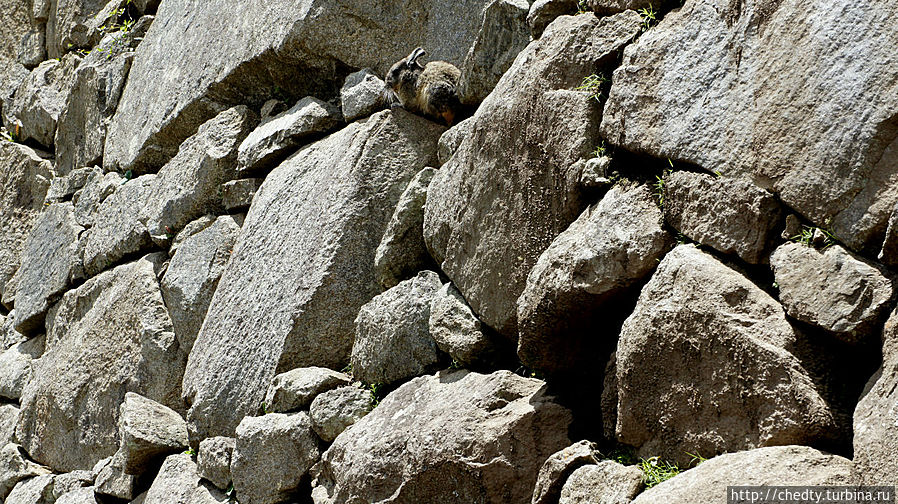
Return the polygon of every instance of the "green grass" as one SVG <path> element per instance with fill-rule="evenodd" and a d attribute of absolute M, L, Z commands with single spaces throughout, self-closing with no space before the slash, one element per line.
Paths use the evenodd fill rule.
<path fill-rule="evenodd" d="M 659 22 L 659 17 L 658 19 L 659 12 L 655 10 L 651 3 L 648 7 L 636 10 L 637 12 L 642 18 L 641 29 L 642 33 L 648 30 Z"/>
<path fill-rule="evenodd" d="M 589 12 L 589 10 L 586 3 L 586 0 L 579 0 L 578 2 L 577 11 L 577 15 L 583 14 Z"/>
<path fill-rule="evenodd" d="M 822 249 L 824 250 L 837 243 L 835 235 L 832 232 L 825 229 L 811 226 L 803 225 L 800 234 L 790 237 L 790 240 L 809 247 L 814 247 L 814 236 L 818 230 L 823 234 L 824 238 Z"/>
<path fill-rule="evenodd" d="M 643 472 L 643 478 L 646 488 L 651 488 L 677 475 L 681 472 L 680 468 L 675 464 L 662 460 L 656 456 L 645 459 L 641 459 L 638 465 Z"/>
<path fill-rule="evenodd" d="M 605 94 L 604 87 L 611 81 L 605 74 L 592 74 L 584 78 L 580 86 L 576 87 L 575 90 L 588 92 L 593 99 L 600 102 Z"/>
<path fill-rule="evenodd" d="M 600 143 L 591 154 L 594 158 L 604 157 L 607 153 L 607 148 L 605 142 L 601 141 Z"/>

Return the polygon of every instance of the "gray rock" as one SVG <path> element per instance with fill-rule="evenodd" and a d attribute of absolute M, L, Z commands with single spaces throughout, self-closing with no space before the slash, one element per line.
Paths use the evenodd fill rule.
<path fill-rule="evenodd" d="M 625 466 L 613 461 L 606 460 L 594 465 L 585 465 L 572 472 L 565 482 L 560 494 L 558 504 L 630 504 L 644 488 L 643 472 L 635 466 Z"/>
<path fill-rule="evenodd" d="M 583 162 L 582 169 L 579 173 L 579 184 L 586 189 L 592 189 L 601 188 L 605 186 L 610 185 L 611 181 L 607 178 L 611 163 L 611 158 L 607 156 L 591 158 Z"/>
<path fill-rule="evenodd" d="M 140 47 L 118 110 L 109 131 L 104 161 L 108 170 L 143 172 L 162 165 L 175 153 L 179 144 L 196 130 L 198 126 L 228 106 L 244 103 L 260 104 L 271 97 L 271 90 L 277 88 L 292 97 L 312 96 L 327 97 L 336 95 L 345 78 L 344 68 L 370 68 L 380 75 L 417 45 L 425 47 L 430 58 L 460 65 L 481 26 L 483 8 L 490 0 L 411 0 L 409 4 L 387 6 L 361 3 L 335 3 L 328 0 L 311 0 L 300 8 L 285 1 L 253 0 L 235 5 L 229 0 L 177 0 L 162 2 L 151 30 Z M 261 20 L 254 23 L 243 23 L 245 19 Z"/>
<path fill-rule="evenodd" d="M 697 502 L 715 502 L 719 500 L 724 489 L 730 485 L 768 485 L 772 483 L 785 486 L 848 485 L 855 484 L 851 479 L 851 461 L 842 457 L 825 453 L 805 446 L 777 446 L 721 455 L 705 462 L 642 493 L 634 500 L 632 504 L 648 504 L 662 502 L 673 504 L 693 504 Z"/>
<path fill-rule="evenodd" d="M 18 88 L 12 101 L 4 104 L 3 111 L 4 124 L 11 131 L 18 129 L 17 137 L 20 142 L 32 140 L 48 148 L 53 146 L 59 116 L 65 107 L 71 89 L 75 79 L 75 72 L 82 58 L 74 54 L 70 54 L 59 60 L 51 60 L 41 63 Z"/>
<path fill-rule="evenodd" d="M 85 487 L 83 488 L 75 489 L 59 496 L 55 504 L 98 504 L 96 499 L 94 487 Z"/>
<path fill-rule="evenodd" d="M 47 474 L 19 482 L 8 495 L 5 500 L 5 504 L 53 504 L 55 501 L 52 490 L 54 485 L 54 475 Z"/>
<path fill-rule="evenodd" d="M 898 31 L 890 20 L 898 19 L 898 6 L 890 4 L 871 9 L 848 0 L 809 8 L 798 0 L 781 1 L 774 10 L 766 2 L 735 3 L 728 0 L 700 0 L 672 12 L 625 50 L 621 66 L 615 71 L 601 129 L 603 136 L 612 144 L 661 158 L 688 162 L 727 176 L 747 175 L 778 195 L 784 203 L 819 226 L 827 226 L 852 249 L 880 247 L 889 215 L 898 200 L 898 162 L 894 126 L 898 97 L 893 94 L 895 61 L 890 47 L 898 44 Z M 813 31 L 804 29 L 805 19 L 816 19 Z M 752 78 L 747 78 L 737 69 L 752 69 Z M 757 142 L 762 138 L 777 141 Z"/>
<path fill-rule="evenodd" d="M 45 338 L 41 335 L 27 341 L 17 344 L 0 354 L 0 397 L 15 400 L 19 400 L 26 384 L 33 378 L 33 361 L 43 355 Z M 0 437 L 0 443 L 4 443 L 8 440 Z"/>
<path fill-rule="evenodd" d="M 34 68 L 47 59 L 45 31 L 39 29 L 33 29 L 24 35 L 20 42 L 17 54 L 17 61 L 26 68 L 30 69 Z"/>
<path fill-rule="evenodd" d="M 854 462 L 856 479 L 858 484 L 879 485 L 898 480 L 898 468 L 893 464 L 883 462 L 898 454 L 898 411 L 894 408 L 898 397 L 898 331 L 898 311 L 897 309 L 886 323 L 883 333 L 883 360 L 880 368 L 869 381 L 863 394 L 854 412 Z"/>
<path fill-rule="evenodd" d="M 177 252 L 182 244 L 186 242 L 186 240 L 204 230 L 216 222 L 219 216 L 213 215 L 205 215 L 189 223 L 180 231 L 176 234 L 172 241 L 169 251 L 169 256 L 174 256 Z"/>
<path fill-rule="evenodd" d="M 762 261 L 765 248 L 775 235 L 774 229 L 779 223 L 782 213 L 779 204 L 773 194 L 759 188 L 748 180 L 718 177 L 711 175 L 679 171 L 671 173 L 664 177 L 664 217 L 670 225 L 698 243 L 709 246 L 723 253 L 735 254 L 748 263 L 757 264 Z"/>
<path fill-rule="evenodd" d="M 58 175 L 50 180 L 50 185 L 45 198 L 45 205 L 73 200 L 75 194 L 79 192 L 86 185 L 97 177 L 102 177 L 104 173 L 99 167 L 84 167 L 76 169 L 65 175 Z"/>
<path fill-rule="evenodd" d="M 217 218 L 212 225 L 185 240 L 174 255 L 161 282 L 162 293 L 180 346 L 187 355 L 192 348 L 204 319 L 222 273 L 225 268 L 240 232 L 240 228 L 229 215 Z"/>
<path fill-rule="evenodd" d="M 59 58 L 70 50 L 79 48 L 87 49 L 93 46 L 102 35 L 101 26 L 109 20 L 111 11 L 125 3 L 119 0 L 54 0 L 50 5 L 47 22 L 46 31 L 47 53 L 50 58 Z"/>
<path fill-rule="evenodd" d="M 94 470 L 97 474 L 95 480 L 95 492 L 100 495 L 110 496 L 119 499 L 129 500 L 135 497 L 137 478 L 136 476 L 125 473 L 124 468 L 125 463 L 122 451 L 118 451 L 113 457 L 102 460 L 95 465 Z"/>
<path fill-rule="evenodd" d="M 0 448 L 0 499 L 6 499 L 17 483 L 28 478 L 50 474 L 48 469 L 29 460 L 25 452 L 20 445 L 9 443 Z"/>
<path fill-rule="evenodd" d="M 442 286 L 437 272 L 425 271 L 377 296 L 361 308 L 356 319 L 356 334 L 352 352 L 352 366 L 354 378 L 370 383 L 390 384 L 427 373 L 439 365 L 438 347 L 429 332 L 430 305 L 435 294 Z"/>
<path fill-rule="evenodd" d="M 16 405 L 10 404 L 2 404 L 0 407 L 0 446 L 4 446 L 15 441 L 15 428 L 18 421 L 19 413 L 19 409 Z"/>
<path fill-rule="evenodd" d="M 261 186 L 264 180 L 260 178 L 252 178 L 231 181 L 223 184 L 221 189 L 222 195 L 222 203 L 226 211 L 245 210 L 249 208 L 256 193 Z"/>
<path fill-rule="evenodd" d="M 769 258 L 779 290 L 779 297 L 788 314 L 797 319 L 832 332 L 839 338 L 848 342 L 856 342 L 868 336 L 873 327 L 886 316 L 894 293 L 894 284 L 884 269 L 847 251 L 839 245 L 834 245 L 821 252 L 799 243 L 786 243 L 777 249 Z"/>
<path fill-rule="evenodd" d="M 3 320 L 3 324 L 0 328 L 0 336 L 2 336 L 2 347 L 4 350 L 12 347 L 27 340 L 25 336 L 15 330 L 14 327 L 15 310 L 12 310 L 7 317 Z"/>
<path fill-rule="evenodd" d="M 371 392 L 357 387 L 348 386 L 331 390 L 318 395 L 311 404 L 309 413 L 313 429 L 324 442 L 332 442 L 345 430 L 369 413 L 373 408 Z"/>
<path fill-rule="evenodd" d="M 374 72 L 367 68 L 351 74 L 347 77 L 340 92 L 343 116 L 345 121 L 349 122 L 372 114 L 383 107 L 382 96 L 385 84 Z"/>
<path fill-rule="evenodd" d="M 54 476 L 53 495 L 57 500 L 65 494 L 89 487 L 93 485 L 95 478 L 94 474 L 90 471 L 84 470 L 80 470 Z M 93 489 L 90 487 L 91 495 L 93 497 Z"/>
<path fill-rule="evenodd" d="M 220 489 L 227 489 L 231 482 L 231 478 L 230 469 L 233 451 L 235 447 L 235 439 L 227 437 L 218 436 L 203 440 L 199 445 L 197 456 L 198 474 L 203 478 L 207 480 Z"/>
<path fill-rule="evenodd" d="M 308 407 L 317 395 L 342 386 L 348 385 L 352 380 L 350 376 L 330 369 L 317 367 L 307 367 L 294 369 L 278 375 L 274 377 L 265 397 L 266 410 L 272 412 L 287 412 L 296 411 Z"/>
<path fill-rule="evenodd" d="M 436 172 L 434 168 L 426 168 L 417 173 L 400 197 L 399 201 L 375 254 L 374 267 L 378 282 L 385 288 L 391 288 L 401 281 L 412 277 L 419 271 L 427 268 L 432 262 L 423 237 L 424 206 L 426 201 L 428 187 Z"/>
<path fill-rule="evenodd" d="M 348 362 L 354 336 L 354 320 L 361 306 L 379 292 L 373 269 L 373 256 L 401 193 L 414 174 L 435 161 L 436 143 L 442 127 L 401 110 L 379 112 L 365 121 L 356 121 L 337 133 L 304 148 L 271 173 L 256 196 L 191 354 L 185 380 L 185 396 L 192 405 L 189 421 L 192 441 L 216 435 L 231 435 L 241 418 L 256 413 L 274 374 L 299 367 L 322 366 L 341 370 Z"/>
<path fill-rule="evenodd" d="M 128 392 L 120 408 L 118 427 L 124 465 L 123 469 L 126 474 L 140 475 L 150 468 L 150 464 L 156 459 L 185 449 L 188 445 L 187 428 L 186 423 L 178 413 L 167 407 L 140 395 Z"/>
<path fill-rule="evenodd" d="M 898 266 L 898 203 L 892 213 L 888 225 L 886 234 L 878 259 L 885 264 L 891 266 Z"/>
<path fill-rule="evenodd" d="M 177 155 L 173 158 L 159 171 L 153 191 L 153 196 L 141 210 L 139 220 L 144 223 L 152 239 L 159 245 L 170 243 L 171 237 L 190 222 L 206 214 L 223 210 L 221 185 L 236 177 L 237 148 L 258 121 L 257 116 L 245 106 L 239 106 L 224 111 L 200 127 L 198 131 L 181 145 Z"/>
<path fill-rule="evenodd" d="M 480 321 L 473 313 L 459 291 L 450 283 L 446 283 L 434 295 L 430 306 L 429 328 L 430 334 L 441 351 L 445 352 L 454 360 L 468 367 L 477 367 L 494 363 L 498 357 L 499 350 L 492 338 L 486 335 Z"/>
<path fill-rule="evenodd" d="M 258 172 L 270 168 L 316 135 L 321 135 L 335 129 L 341 118 L 341 113 L 335 106 L 313 97 L 306 97 L 299 101 L 290 109 L 270 119 L 251 132 L 239 146 L 238 169 L 239 173 Z"/>
<path fill-rule="evenodd" d="M 98 461 L 115 453 L 119 445 L 118 427 L 119 408 L 129 390 L 177 410 L 182 410 L 180 384 L 186 358 L 179 348 L 160 293 L 155 271 L 163 258 L 159 253 L 116 268 L 89 280 L 79 287 L 66 293 L 54 313 L 54 320 L 48 331 L 48 351 L 34 365 L 34 379 L 23 391 L 21 416 L 16 435 L 32 457 L 62 472 L 90 468 Z"/>
<path fill-rule="evenodd" d="M 802 224 L 800 218 L 794 214 L 790 214 L 786 216 L 785 222 L 785 226 L 781 235 L 782 240 L 790 240 L 799 238 L 802 230 Z"/>
<path fill-rule="evenodd" d="M 100 174 L 91 176 L 81 191 L 72 199 L 75 206 L 75 217 L 78 224 L 85 227 L 92 227 L 102 207 L 102 203 L 121 186 L 127 181 L 119 173 L 110 172 L 112 173 Z M 107 218 L 111 215 L 107 213 Z"/>
<path fill-rule="evenodd" d="M 9 62 L 4 67 L 0 65 L 0 97 L 0 113 L 1 115 L 3 107 L 11 106 L 14 95 L 17 90 L 30 74 L 29 70 L 17 62 Z M 13 130 L 5 132 L 12 136 L 19 136 L 14 128 Z M 0 124 L 4 116 L 0 115 Z M 4 0 L 7 2 L 14 0 Z M 5 126 L 2 130 L 6 131 Z"/>
<path fill-rule="evenodd" d="M 540 38 L 546 27 L 559 16 L 576 12 L 579 4 L 578 0 L 536 0 L 531 4 L 527 17 L 527 22 L 530 28 L 532 36 L 536 39 Z"/>
<path fill-rule="evenodd" d="M 27 3 L 17 0 L 1 0 L 0 5 L 0 23 L 3 27 L 0 31 L 0 81 L 4 80 L 3 75 L 7 68 L 16 63 L 16 49 L 21 39 L 28 32 L 31 27 L 29 20 L 30 15 Z"/>
<path fill-rule="evenodd" d="M 282 101 L 275 99 L 270 99 L 265 102 L 261 108 L 260 113 L 262 123 L 266 122 L 288 109 L 287 105 Z"/>
<path fill-rule="evenodd" d="M 585 157 L 598 141 L 599 103 L 583 92 L 572 91 L 587 75 L 607 69 L 615 53 L 639 33 L 639 16 L 634 11 L 603 19 L 592 16 L 561 17 L 551 25 L 541 39 L 530 43 L 475 114 L 471 130 L 454 155 L 437 173 L 429 189 L 425 213 L 424 235 L 430 252 L 484 323 L 513 340 L 517 333 L 515 302 L 525 287 L 527 275 L 550 242 L 582 212 L 584 205 L 576 188 L 577 180 L 566 180 L 566 170 L 578 159 Z M 515 152 L 511 157 L 500 153 Z"/>
<path fill-rule="evenodd" d="M 139 221 L 141 209 L 154 197 L 157 186 L 156 175 L 145 175 L 132 180 L 128 180 L 102 201 L 93 217 L 93 225 L 85 235 L 83 249 L 84 270 L 87 275 L 92 276 L 97 274 L 130 256 L 152 248 L 152 241 L 144 224 Z"/>
<path fill-rule="evenodd" d="M 146 494 L 144 504 L 220 504 L 228 502 L 228 497 L 216 489 L 208 487 L 201 482 L 196 463 L 187 454 L 180 454 L 167 457 L 152 485 Z"/>
<path fill-rule="evenodd" d="M 574 444 L 550 456 L 543 464 L 539 472 L 533 492 L 532 504 L 557 504 L 563 486 L 569 475 L 578 467 L 588 464 L 596 464 L 601 459 L 596 444 L 585 440 Z"/>
<path fill-rule="evenodd" d="M 148 14 L 156 12 L 162 0 L 133 0 L 133 4 L 141 13 Z"/>
<path fill-rule="evenodd" d="M 31 334 L 43 327 L 46 314 L 50 306 L 58 301 L 64 291 L 69 288 L 74 280 L 83 276 L 82 260 L 78 253 L 78 240 L 83 228 L 77 224 L 74 213 L 74 206 L 70 203 L 52 204 L 39 215 L 31 232 L 25 242 L 22 254 L 22 263 L 17 273 L 19 280 L 15 303 L 16 307 L 15 324 L 16 330 L 24 334 Z"/>
<path fill-rule="evenodd" d="M 493 0 L 483 9 L 483 20 L 476 38 L 460 68 L 461 76 L 458 87 L 459 99 L 466 104 L 480 104 L 496 85 L 500 79 L 511 66 L 517 56 L 530 42 L 530 31 L 527 21 L 530 4 L 529 0 Z"/>
<path fill-rule="evenodd" d="M 586 4 L 587 8 L 601 15 L 613 14 L 627 10 L 633 10 L 650 9 L 659 14 L 677 3 L 672 0 L 659 0 L 655 1 L 649 0 L 586 0 Z"/>
<path fill-rule="evenodd" d="M 231 473 L 237 498 L 242 504 L 264 504 L 283 501 L 296 491 L 302 479 L 320 456 L 317 438 L 312 430 L 308 414 L 302 412 L 290 414 L 273 413 L 258 417 L 245 417 L 237 429 L 236 445 L 233 453 Z"/>
<path fill-rule="evenodd" d="M 505 370 L 483 375 L 464 370 L 416 378 L 390 394 L 370 413 L 342 434 L 324 454 L 318 467 L 312 495 L 315 504 L 333 504 L 357 500 L 370 503 L 399 502 L 439 502 L 449 504 L 467 504 L 475 502 L 529 503 L 540 467 L 546 457 L 571 444 L 567 434 L 571 418 L 570 412 L 546 395 L 543 382 L 518 376 Z"/>
<path fill-rule="evenodd" d="M 0 186 L 0 290 L 5 291 L 6 285 L 20 265 L 20 254 L 26 238 L 32 229 L 35 219 L 42 208 L 50 183 L 52 165 L 38 156 L 32 149 L 15 143 L 0 141 L 0 178 L 3 182 Z"/>
<path fill-rule="evenodd" d="M 816 389 L 809 374 L 788 350 L 796 344 L 796 336 L 779 304 L 749 280 L 692 245 L 679 245 L 663 259 L 649 283 L 643 288 L 633 314 L 624 322 L 616 355 L 617 395 L 617 439 L 637 448 L 639 457 L 659 456 L 685 467 L 690 461 L 688 452 L 706 456 L 764 446 L 824 442 L 840 436 L 834 415 Z"/>
<path fill-rule="evenodd" d="M 471 134 L 472 128 L 475 124 L 472 116 L 456 124 L 444 132 L 439 139 L 438 148 L 438 158 L 440 167 L 446 163 L 451 157 L 457 151 L 465 137 Z"/>
<path fill-rule="evenodd" d="M 563 372 L 595 366 L 603 347 L 613 347 L 617 332 L 597 330 L 616 308 L 611 307 L 616 296 L 650 274 L 664 254 L 674 246 L 674 238 L 662 228 L 663 218 L 648 187 L 618 184 L 609 191 L 599 203 L 589 208 L 567 229 L 561 233 L 541 255 L 528 276 L 526 286 L 518 301 L 519 357 L 525 365 L 553 373 Z"/>

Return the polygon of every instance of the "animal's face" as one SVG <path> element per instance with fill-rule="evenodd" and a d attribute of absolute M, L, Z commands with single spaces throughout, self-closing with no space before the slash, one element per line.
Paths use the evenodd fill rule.
<path fill-rule="evenodd" d="M 388 104 L 395 106 L 401 103 L 401 96 L 409 94 L 409 90 L 414 89 L 418 74 L 423 70 L 423 66 L 419 63 L 418 59 L 426 53 L 421 47 L 417 47 L 409 56 L 398 61 L 391 67 L 384 80 L 385 86 L 383 96 L 383 100 Z M 403 93 L 403 87 L 406 91 Z"/>

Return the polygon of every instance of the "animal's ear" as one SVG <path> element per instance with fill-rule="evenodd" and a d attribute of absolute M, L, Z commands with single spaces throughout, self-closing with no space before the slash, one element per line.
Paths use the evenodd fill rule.
<path fill-rule="evenodd" d="M 417 60 L 422 56 L 426 54 L 425 50 L 421 47 L 417 47 L 407 58 L 407 65 L 410 69 L 416 67 L 423 68 L 423 67 Z"/>

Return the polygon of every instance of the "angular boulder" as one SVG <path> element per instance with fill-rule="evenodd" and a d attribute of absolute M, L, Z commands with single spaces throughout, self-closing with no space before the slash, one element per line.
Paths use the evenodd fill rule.
<path fill-rule="evenodd" d="M 424 229 L 425 239 L 431 254 L 483 321 L 510 339 L 517 337 L 516 301 L 525 287 L 527 275 L 549 243 L 575 219 L 585 207 L 573 180 L 567 180 L 567 168 L 594 148 L 598 140 L 598 126 L 601 114 L 598 104 L 587 92 L 572 91 L 590 74 L 611 68 L 617 52 L 639 33 L 640 16 L 633 11 L 608 18 L 591 16 L 561 17 L 551 24 L 542 38 L 529 44 L 474 115 L 470 131 L 450 160 L 438 171 L 428 191 Z M 511 158 L 503 153 L 516 152 Z"/>
<path fill-rule="evenodd" d="M 296 411 L 308 407 L 317 395 L 342 386 L 348 385 L 352 380 L 350 376 L 330 369 L 317 367 L 310 367 L 306 368 L 298 368 L 275 376 L 265 397 L 266 410 L 272 412 L 287 412 Z"/>
<path fill-rule="evenodd" d="M 55 501 L 52 491 L 54 484 L 54 475 L 50 474 L 44 475 L 22 481 L 17 484 L 5 499 L 5 504 L 53 504 Z"/>
<path fill-rule="evenodd" d="M 347 76 L 340 93 L 342 112 L 344 120 L 348 122 L 370 115 L 382 107 L 382 97 L 384 90 L 384 83 L 382 79 L 369 69 L 364 69 Z"/>
<path fill-rule="evenodd" d="M 531 5 L 527 17 L 527 21 L 534 39 L 540 38 L 546 27 L 559 16 L 568 14 L 572 14 L 578 10 L 578 0 L 535 0 Z"/>
<path fill-rule="evenodd" d="M 102 460 L 96 464 L 92 471 L 96 474 L 95 481 L 96 494 L 130 501 L 136 495 L 138 480 L 137 476 L 125 473 L 124 468 L 125 463 L 122 450 L 120 450 L 113 456 Z"/>
<path fill-rule="evenodd" d="M 9 443 L 0 448 L 0 499 L 5 499 L 17 484 L 24 479 L 50 474 L 50 470 L 29 460 L 26 453 L 21 446 L 11 443 Z"/>
<path fill-rule="evenodd" d="M 505 370 L 485 375 L 461 370 L 413 379 L 390 394 L 370 413 L 342 434 L 324 454 L 318 467 L 312 495 L 315 504 L 336 504 L 354 499 L 372 503 L 401 502 L 439 502 L 449 504 L 469 504 L 473 502 L 500 502 L 508 504 L 529 504 L 540 467 L 547 457 L 570 444 L 567 432 L 572 418 L 570 412 L 545 393 L 544 382 L 523 378 Z"/>
<path fill-rule="evenodd" d="M 664 159 L 684 161 L 727 176 L 746 175 L 778 195 L 784 203 L 819 226 L 827 226 L 853 250 L 869 249 L 875 254 L 882 243 L 889 215 L 898 200 L 898 97 L 893 93 L 898 67 L 891 48 L 898 45 L 898 4 L 881 4 L 873 8 L 848 0 L 809 6 L 799 0 L 732 2 L 728 0 L 702 0 L 688 3 L 665 16 L 661 22 L 624 51 L 622 64 L 615 72 L 600 130 L 611 144 Z M 807 19 L 815 19 L 813 29 L 807 29 Z"/>
<path fill-rule="evenodd" d="M 42 335 L 18 344 L 0 353 L 0 397 L 13 400 L 20 400 L 23 389 L 32 380 L 34 360 L 40 358 L 44 351 L 45 339 Z M 0 435 L 0 443 L 7 441 Z"/>
<path fill-rule="evenodd" d="M 532 504 L 557 504 L 562 487 L 570 474 L 580 466 L 598 463 L 601 456 L 595 443 L 584 440 L 574 444 L 550 456 L 543 464 L 540 470 L 533 493 Z"/>
<path fill-rule="evenodd" d="M 430 304 L 435 294 L 442 286 L 438 274 L 431 271 L 424 271 L 413 278 L 400 283 L 395 287 L 377 296 L 361 308 L 356 319 L 356 332 L 351 361 L 354 378 L 370 383 L 389 384 L 424 374 L 435 369 L 439 362 L 438 347 L 429 332 Z"/>
<path fill-rule="evenodd" d="M 0 5 L 0 18 L 2 29 L 0 29 L 0 81 L 4 80 L 2 74 L 6 71 L 7 65 L 11 66 L 17 59 L 16 49 L 22 38 L 28 33 L 30 26 L 29 20 L 30 12 L 27 3 L 16 0 L 1 0 Z"/>
<path fill-rule="evenodd" d="M 85 488 L 75 489 L 59 496 L 56 501 L 56 504 L 98 504 L 95 493 L 95 489 L 92 487 L 83 487 Z"/>
<path fill-rule="evenodd" d="M 231 477 L 230 468 L 236 441 L 232 438 L 218 436 L 203 440 L 199 445 L 197 452 L 197 468 L 198 473 L 202 478 L 207 480 L 220 489 L 227 489 L 231 482 Z"/>
<path fill-rule="evenodd" d="M 610 460 L 605 460 L 596 464 L 584 465 L 572 472 L 565 482 L 560 493 L 558 504 L 590 504 L 596 502 L 604 504 L 630 504 L 644 488 L 644 474 L 637 466 L 626 466 Z"/>
<path fill-rule="evenodd" d="M 685 466 L 690 462 L 688 452 L 705 456 L 765 446 L 825 442 L 839 437 L 837 421 L 804 367 L 789 349 L 795 346 L 797 337 L 779 304 L 748 279 L 692 245 L 679 245 L 663 259 L 649 283 L 644 287 L 633 313 L 624 323 L 616 353 L 617 407 L 617 440 L 635 447 L 640 457 L 658 456 Z"/>
<path fill-rule="evenodd" d="M 76 70 L 81 60 L 80 56 L 70 54 L 59 60 L 49 60 L 40 64 L 17 89 L 11 102 L 4 104 L 3 111 L 4 123 L 8 130 L 16 132 L 17 139 L 21 142 L 32 140 L 47 148 L 53 148 L 58 119 L 66 105 L 70 91 L 74 83 Z"/>
<path fill-rule="evenodd" d="M 127 181 L 118 173 L 112 172 L 104 174 L 100 173 L 89 177 L 84 186 L 73 198 L 76 220 L 79 225 L 86 227 L 92 227 L 104 201 L 113 193 Z"/>
<path fill-rule="evenodd" d="M 90 48 L 92 44 L 92 38 L 97 37 L 101 25 L 105 23 L 110 16 L 107 7 L 109 0 L 55 0 L 49 4 L 46 29 L 47 47 L 47 52 L 50 58 L 57 58 L 65 54 L 73 48 Z M 117 8 L 123 2 L 114 2 L 113 8 Z"/>
<path fill-rule="evenodd" d="M 120 414 L 118 423 L 121 451 L 124 461 L 124 470 L 125 474 L 140 475 L 147 470 L 154 459 L 186 449 L 188 443 L 186 423 L 178 413 L 167 407 L 140 395 L 128 392 L 120 408 Z"/>
<path fill-rule="evenodd" d="M 663 227 L 663 217 L 646 185 L 628 186 L 619 183 L 609 191 L 599 203 L 589 208 L 567 229 L 560 234 L 540 256 L 528 277 L 525 289 L 517 302 L 519 335 L 518 354 L 523 364 L 552 373 L 565 372 L 591 366 L 614 346 L 617 335 L 614 329 L 603 331 L 599 328 L 620 308 L 610 307 L 617 295 L 649 275 L 663 255 L 674 246 L 674 239 Z"/>
<path fill-rule="evenodd" d="M 261 186 L 264 180 L 260 178 L 250 178 L 231 181 L 223 184 L 221 188 L 222 196 L 222 203 L 224 207 L 228 212 L 241 211 L 249 208 L 256 193 Z"/>
<path fill-rule="evenodd" d="M 369 413 L 373 407 L 371 393 L 367 390 L 350 386 L 335 389 L 321 394 L 315 398 L 310 406 L 309 414 L 311 419 L 313 429 L 324 442 L 332 442 L 345 430 Z"/>
<path fill-rule="evenodd" d="M 355 331 L 354 320 L 360 307 L 380 291 L 374 277 L 372 258 L 400 195 L 414 174 L 435 161 L 436 143 L 442 127 L 401 110 L 381 112 L 364 121 L 354 122 L 339 132 L 304 148 L 273 171 L 257 193 L 192 351 L 184 381 L 185 394 L 192 406 L 189 418 L 192 441 L 216 435 L 231 435 L 242 417 L 256 413 L 274 374 L 299 367 L 320 366 L 341 369 L 348 363 Z"/>
<path fill-rule="evenodd" d="M 167 457 L 143 500 L 143 504 L 223 504 L 229 502 L 228 497 L 215 488 L 211 488 L 202 482 L 197 469 L 197 465 L 188 454 L 180 454 Z"/>
<path fill-rule="evenodd" d="M 54 476 L 53 494 L 56 499 L 67 493 L 91 486 L 95 480 L 95 476 L 91 471 L 80 470 Z"/>
<path fill-rule="evenodd" d="M 466 366 L 478 367 L 495 363 L 500 357 L 500 345 L 491 334 L 484 333 L 489 330 L 484 327 L 471 310 L 459 291 L 450 283 L 446 283 L 433 296 L 430 309 L 429 328 L 430 334 L 440 350 L 446 353 L 454 360 Z"/>
<path fill-rule="evenodd" d="M 19 413 L 19 409 L 16 405 L 10 404 L 2 404 L 0 407 L 0 446 L 4 446 L 14 441 L 15 432 L 15 428 L 18 421 Z"/>

